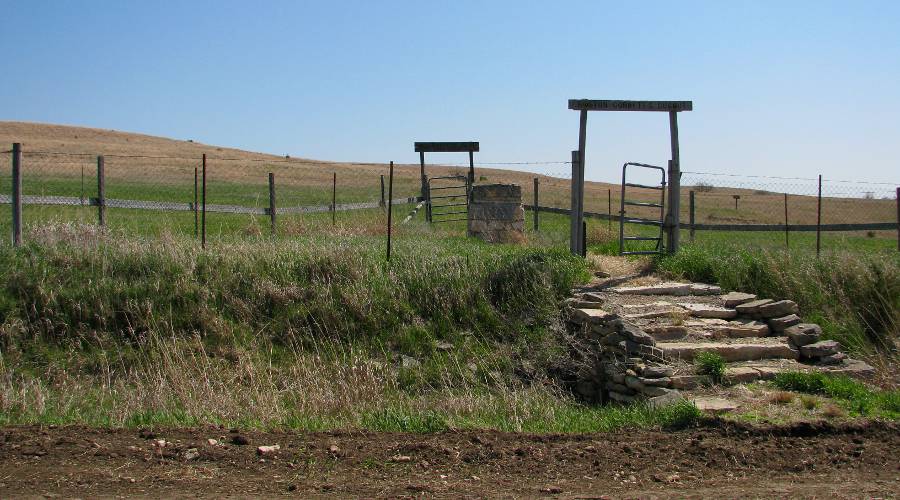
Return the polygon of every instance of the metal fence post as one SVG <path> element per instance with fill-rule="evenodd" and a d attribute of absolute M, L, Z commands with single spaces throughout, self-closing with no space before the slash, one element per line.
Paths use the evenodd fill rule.
<path fill-rule="evenodd" d="M 336 223 L 336 171 L 333 174 L 333 182 L 332 201 L 331 205 L 332 217 L 332 221 L 333 227 Z"/>
<path fill-rule="evenodd" d="M 898 243 L 898 251 L 900 251 L 900 187 L 897 187 L 896 192 L 897 217 L 897 221 Z"/>
<path fill-rule="evenodd" d="M 380 194 L 380 196 L 381 194 L 379 206 L 383 208 L 383 207 L 387 206 L 385 204 L 385 187 L 384 174 L 380 175 L 380 189 L 381 187 Z"/>
<path fill-rule="evenodd" d="M 274 173 L 270 172 L 268 173 L 269 191 L 269 211 L 271 226 L 271 232 L 274 237 L 276 234 L 276 209 L 275 186 L 275 178 Z"/>
<path fill-rule="evenodd" d="M 12 152 L 12 229 L 12 238 L 14 246 L 20 246 L 22 242 L 22 181 L 21 174 L 22 152 L 20 143 L 13 143 Z"/>
<path fill-rule="evenodd" d="M 201 248 L 205 248 L 206 242 L 206 201 L 207 181 L 206 183 L 207 175 L 207 161 L 206 154 L 202 154 L 202 203 L 201 226 Z"/>
<path fill-rule="evenodd" d="M 612 188 L 608 188 L 608 227 L 611 232 L 612 228 L 612 223 L 613 221 L 612 210 L 611 189 Z"/>
<path fill-rule="evenodd" d="M 198 189 L 198 168 L 194 166 L 194 197 L 193 206 L 195 229 L 195 238 L 199 236 L 199 226 Z"/>
<path fill-rule="evenodd" d="M 393 171 L 394 163 L 392 160 L 390 163 L 388 192 L 387 209 L 387 261 L 390 261 L 391 253 L 392 218 L 392 203 Z"/>
<path fill-rule="evenodd" d="M 425 217 L 427 222 L 431 223 L 433 222 L 432 215 L 432 208 L 430 194 L 430 184 L 426 177 L 423 186 L 423 191 L 424 195 L 423 198 L 426 202 L 425 209 Z"/>
<path fill-rule="evenodd" d="M 690 241 L 694 243 L 695 235 L 695 191 L 691 190 L 689 193 L 689 212 L 690 234 Z"/>
<path fill-rule="evenodd" d="M 816 252 L 817 258 L 820 254 L 821 242 L 821 230 L 822 208 L 822 175 L 819 173 L 818 180 L 817 212 L 816 242 Z"/>
<path fill-rule="evenodd" d="M 105 208 L 106 204 L 105 195 L 105 160 L 103 155 L 97 157 L 97 168 L 98 190 L 98 213 L 99 225 L 104 228 L 105 225 Z"/>
<path fill-rule="evenodd" d="M 534 231 L 537 232 L 539 228 L 539 214 L 538 216 L 539 208 L 539 180 L 536 176 L 533 180 L 534 190 L 534 198 L 533 221 Z"/>

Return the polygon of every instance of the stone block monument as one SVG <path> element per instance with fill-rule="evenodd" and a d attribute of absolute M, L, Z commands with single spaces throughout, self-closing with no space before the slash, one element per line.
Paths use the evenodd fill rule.
<path fill-rule="evenodd" d="M 481 184 L 472 187 L 470 197 L 468 211 L 468 232 L 470 236 L 474 236 L 491 243 L 517 243 L 525 241 L 524 230 L 524 209 L 522 203 L 522 193 L 521 186 L 512 184 Z"/>

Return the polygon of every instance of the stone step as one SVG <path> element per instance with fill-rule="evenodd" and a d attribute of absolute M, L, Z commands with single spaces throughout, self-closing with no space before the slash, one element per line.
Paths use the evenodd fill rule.
<path fill-rule="evenodd" d="M 724 303 L 725 307 L 734 307 L 741 304 L 752 301 L 757 299 L 757 295 L 739 292 L 730 292 L 730 293 L 723 295 L 720 297 Z"/>
<path fill-rule="evenodd" d="M 716 295 L 721 293 L 721 288 L 717 286 L 699 283 L 689 283 L 665 282 L 650 285 L 638 286 L 621 286 L 609 288 L 610 292 L 628 295 L 667 295 L 676 296 L 699 295 Z"/>
<path fill-rule="evenodd" d="M 577 322 L 588 324 L 598 324 L 605 321 L 616 318 L 616 315 L 599 308 L 576 308 L 572 310 L 572 319 Z"/>
<path fill-rule="evenodd" d="M 737 310 L 708 304 L 702 304 L 681 302 L 677 304 L 679 307 L 686 309 L 691 316 L 699 318 L 731 319 L 737 316 Z"/>
<path fill-rule="evenodd" d="M 781 337 L 758 338 L 751 341 L 744 339 L 725 339 L 718 341 L 680 342 L 659 342 L 656 347 L 660 349 L 666 359 L 679 360 L 691 362 L 698 353 L 706 351 L 715 352 L 721 355 L 726 362 L 758 360 L 763 359 L 799 359 L 799 352 L 788 344 L 786 338 Z"/>
<path fill-rule="evenodd" d="M 681 325 L 655 325 L 653 326 L 645 327 L 644 331 L 652 336 L 657 342 L 664 341 L 668 341 L 682 339 L 688 335 L 688 328 Z"/>
<path fill-rule="evenodd" d="M 679 325 L 669 324 L 656 324 L 643 326 L 644 331 L 651 335 L 658 342 L 681 340 L 685 342 L 705 342 L 723 338 L 740 339 L 748 339 L 766 337 L 770 332 L 767 326 L 758 322 L 743 324 L 731 324 L 727 322 L 715 325 L 701 324 L 691 321 L 687 321 Z"/>
<path fill-rule="evenodd" d="M 699 397 L 687 398 L 702 412 L 712 414 L 721 414 L 736 410 L 739 405 L 732 401 L 723 398 L 711 396 L 697 396 Z"/>
<path fill-rule="evenodd" d="M 839 366 L 822 366 L 806 364 L 791 359 L 772 359 L 729 363 L 726 367 L 725 379 L 721 382 L 726 385 L 749 383 L 757 381 L 774 379 L 777 374 L 787 372 L 810 372 L 814 371 L 847 376 L 863 379 L 871 378 L 875 372 L 873 367 L 862 361 L 849 359 Z M 711 382 L 707 376 L 696 374 L 696 366 L 685 366 L 679 368 L 671 378 L 672 387 L 681 390 L 691 390 L 703 385 L 707 385 Z"/>
<path fill-rule="evenodd" d="M 697 318 L 684 321 L 681 325 L 687 330 L 685 335 L 697 338 L 746 338 L 765 337 L 770 334 L 770 329 L 765 323 L 753 320 L 735 320 L 731 321 L 714 318 Z M 654 325 L 661 329 L 666 325 Z"/>

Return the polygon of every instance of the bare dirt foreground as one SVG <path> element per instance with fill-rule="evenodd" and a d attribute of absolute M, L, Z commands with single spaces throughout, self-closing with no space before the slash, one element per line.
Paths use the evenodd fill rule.
<path fill-rule="evenodd" d="M 895 424 L 871 423 L 842 426 L 807 424 L 773 428 L 747 427 L 712 420 L 698 427 L 674 432 L 645 431 L 587 435 L 530 435 L 483 431 L 432 434 L 352 433 L 262 433 L 213 428 L 159 432 L 78 428 L 11 427 L 0 430 L 0 497 L 181 496 L 232 497 L 287 495 L 306 497 L 530 497 L 551 496 L 561 498 L 646 497 L 895 497 L 900 489 L 900 434 Z M 278 454 L 260 457 L 257 446 L 279 444 Z"/>

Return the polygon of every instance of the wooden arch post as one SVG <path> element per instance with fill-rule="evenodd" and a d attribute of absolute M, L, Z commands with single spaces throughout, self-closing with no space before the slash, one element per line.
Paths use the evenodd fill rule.
<path fill-rule="evenodd" d="M 470 186 L 474 184 L 474 152 L 480 152 L 480 142 L 414 142 L 414 150 L 420 154 L 420 168 L 421 194 L 423 201 L 426 196 L 425 152 L 468 152 L 469 164 L 468 180 Z"/>
<path fill-rule="evenodd" d="M 692 111 L 692 101 L 642 101 L 573 99 L 568 101 L 568 109 L 579 111 L 579 148 L 576 154 L 573 150 L 572 213 L 572 220 L 570 238 L 570 248 L 573 254 L 580 255 L 584 254 L 583 242 L 584 180 L 587 116 L 588 111 L 636 111 L 667 112 L 669 116 L 671 152 L 671 158 L 668 164 L 668 205 L 665 222 L 666 248 L 669 253 L 675 253 L 679 246 L 680 184 L 680 159 L 677 116 L 678 111 Z"/>

